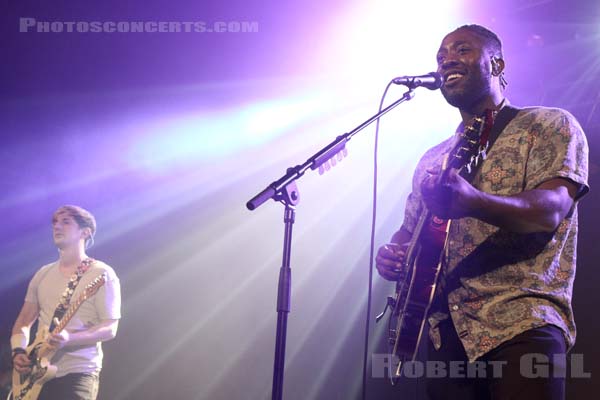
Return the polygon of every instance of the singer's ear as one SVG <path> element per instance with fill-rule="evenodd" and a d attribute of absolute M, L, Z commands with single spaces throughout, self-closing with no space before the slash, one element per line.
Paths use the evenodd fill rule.
<path fill-rule="evenodd" d="M 493 56 L 495 57 L 491 57 L 492 75 L 497 76 L 499 76 L 503 71 L 505 66 L 504 61 L 502 58 L 497 57 Z"/>

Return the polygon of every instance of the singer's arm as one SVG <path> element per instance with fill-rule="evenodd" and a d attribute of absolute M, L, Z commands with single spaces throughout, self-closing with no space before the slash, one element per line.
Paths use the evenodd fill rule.
<path fill-rule="evenodd" d="M 433 176 L 427 179 L 423 185 L 424 200 L 431 211 L 437 216 L 447 219 L 454 219 L 466 217 L 473 217 L 506 230 L 518 233 L 553 232 L 572 209 L 580 187 L 572 181 L 562 178 L 555 178 L 544 182 L 535 188 L 510 196 L 499 196 L 480 191 L 475 188 L 454 171 L 449 174 L 446 187 L 450 192 L 451 200 L 448 204 L 447 197 L 439 196 L 439 192 Z"/>
<path fill-rule="evenodd" d="M 391 243 L 395 243 L 401 245 L 405 244 L 409 242 L 410 242 L 412 236 L 410 232 L 403 226 L 400 229 L 394 233 L 390 241 Z"/>

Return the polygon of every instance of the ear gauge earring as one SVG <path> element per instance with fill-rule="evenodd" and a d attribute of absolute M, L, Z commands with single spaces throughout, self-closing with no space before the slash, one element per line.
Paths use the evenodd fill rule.
<path fill-rule="evenodd" d="M 491 59 L 492 69 L 492 75 L 495 76 L 499 76 L 502 72 L 498 63 L 498 59 L 496 57 L 492 57 Z"/>
<path fill-rule="evenodd" d="M 501 71 L 498 63 L 495 58 L 491 58 L 492 66 L 492 75 L 494 76 L 498 76 L 499 78 L 500 83 L 501 87 L 503 90 L 507 88 L 508 83 L 504 75 L 504 71 Z"/>
<path fill-rule="evenodd" d="M 492 75 L 494 76 L 498 76 L 500 73 L 498 63 L 494 60 L 492 60 Z"/>

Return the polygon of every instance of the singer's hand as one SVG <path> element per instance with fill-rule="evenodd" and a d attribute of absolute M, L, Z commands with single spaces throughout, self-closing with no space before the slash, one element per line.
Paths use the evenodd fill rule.
<path fill-rule="evenodd" d="M 439 171 L 435 170 L 427 170 L 428 174 L 421 186 L 421 190 L 425 204 L 430 211 L 436 216 L 443 219 L 457 219 L 472 215 L 474 209 L 477 205 L 477 201 L 480 192 L 459 175 L 456 169 L 451 169 L 445 176 L 444 182 L 440 182 Z"/>
<path fill-rule="evenodd" d="M 394 243 L 388 243 L 379 248 L 376 258 L 376 267 L 379 274 L 387 280 L 396 281 L 403 277 L 405 271 L 402 270 L 408 244 L 408 243 L 401 245 Z"/>

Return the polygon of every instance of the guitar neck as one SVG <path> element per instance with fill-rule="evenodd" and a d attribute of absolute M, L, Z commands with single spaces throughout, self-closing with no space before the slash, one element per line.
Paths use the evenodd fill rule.
<path fill-rule="evenodd" d="M 66 326 L 70 321 L 81 305 L 87 298 L 86 293 L 82 293 L 82 295 L 78 297 L 76 301 L 72 303 L 59 322 L 55 327 L 52 332 L 53 334 L 57 334 L 61 332 Z"/>
<path fill-rule="evenodd" d="M 406 252 L 405 261 L 405 265 L 409 266 L 413 263 L 416 258 L 417 254 L 417 248 L 424 230 L 424 227 L 427 221 L 431 218 L 432 215 L 423 202 L 423 209 L 420 214 L 409 245 Z"/>

